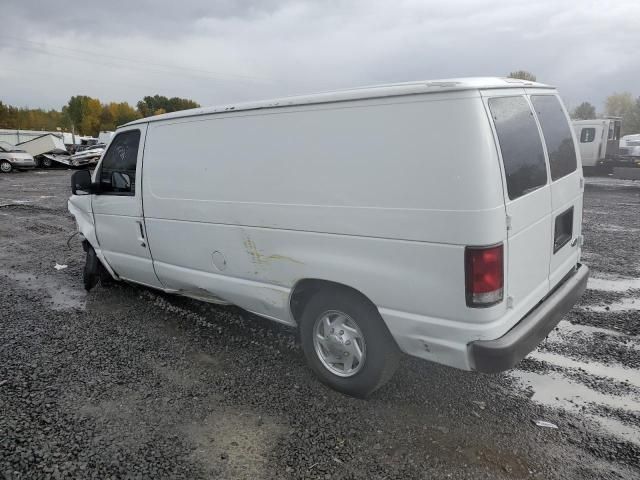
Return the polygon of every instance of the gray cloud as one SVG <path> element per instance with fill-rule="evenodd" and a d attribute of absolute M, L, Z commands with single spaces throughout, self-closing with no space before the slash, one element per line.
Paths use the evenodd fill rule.
<path fill-rule="evenodd" d="M 601 107 L 605 97 L 612 92 L 627 90 L 639 96 L 640 57 L 636 53 L 640 40 L 640 2 L 630 0 L 589 2 L 581 0 L 498 1 L 452 0 L 446 3 L 414 0 L 384 1 L 210 1 L 200 0 L 127 2 L 120 0 L 99 3 L 71 1 L 41 2 L 26 0 L 3 6 L 3 28 L 0 33 L 0 99 L 6 103 L 59 108 L 73 94 L 86 94 L 103 99 L 134 102 L 148 94 L 189 97 L 208 105 L 375 83 L 464 76 L 503 75 L 514 69 L 526 69 L 536 73 L 540 81 L 558 86 L 570 107 L 586 99 Z"/>

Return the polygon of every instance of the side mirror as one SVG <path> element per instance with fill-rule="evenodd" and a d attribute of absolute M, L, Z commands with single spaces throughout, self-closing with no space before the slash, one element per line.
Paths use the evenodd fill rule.
<path fill-rule="evenodd" d="M 94 193 L 93 188 L 91 176 L 90 172 L 87 170 L 80 170 L 73 173 L 71 177 L 71 189 L 73 195 L 84 195 Z"/>
<path fill-rule="evenodd" d="M 119 192 L 131 192 L 131 180 L 130 176 L 126 173 L 115 171 L 117 172 L 112 172 L 111 179 L 111 186 L 114 191 Z"/>

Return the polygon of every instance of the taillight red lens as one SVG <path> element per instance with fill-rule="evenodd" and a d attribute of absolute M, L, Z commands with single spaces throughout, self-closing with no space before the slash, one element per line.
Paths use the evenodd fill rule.
<path fill-rule="evenodd" d="M 489 247 L 466 247 L 465 252 L 466 301 L 468 307 L 486 307 L 503 301 L 504 274 L 504 253 L 503 244 Z"/>

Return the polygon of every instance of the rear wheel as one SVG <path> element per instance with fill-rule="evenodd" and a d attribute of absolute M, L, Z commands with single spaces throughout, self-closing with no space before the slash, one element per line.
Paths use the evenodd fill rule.
<path fill-rule="evenodd" d="M 321 380 L 334 389 L 346 394 L 363 398 L 368 396 L 387 382 L 396 370 L 399 361 L 400 353 L 376 307 L 356 292 L 337 288 L 318 291 L 309 301 L 304 310 L 300 320 L 300 331 L 303 350 L 310 366 Z"/>
<path fill-rule="evenodd" d="M 46 158 L 46 157 L 42 159 L 42 166 L 46 168 L 51 168 L 53 164 L 53 162 L 50 158 Z"/>
<path fill-rule="evenodd" d="M 12 165 L 9 161 L 5 160 L 1 160 L 0 163 L 0 171 L 4 173 L 9 173 L 13 170 L 13 166 Z"/>

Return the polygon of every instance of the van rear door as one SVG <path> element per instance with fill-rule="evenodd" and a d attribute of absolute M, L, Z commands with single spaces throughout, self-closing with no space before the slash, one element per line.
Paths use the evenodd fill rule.
<path fill-rule="evenodd" d="M 514 89 L 483 91 L 484 102 L 490 116 L 503 173 L 503 183 L 496 188 L 503 188 L 507 220 L 506 277 L 505 281 L 507 304 L 523 315 L 549 292 L 549 269 L 552 239 L 551 212 L 552 208 L 551 189 L 548 179 L 549 175 L 543 144 L 538 125 L 529 100 L 524 89 Z"/>
<path fill-rule="evenodd" d="M 574 138 L 567 113 L 557 95 L 544 92 L 537 93 L 531 92 L 530 99 L 540 125 L 549 164 L 552 212 L 551 236 L 553 240 L 549 247 L 550 262 L 549 277 L 550 287 L 554 288 L 579 261 L 581 248 L 581 221 L 582 217 L 583 179 L 582 170 L 577 158 Z"/>

